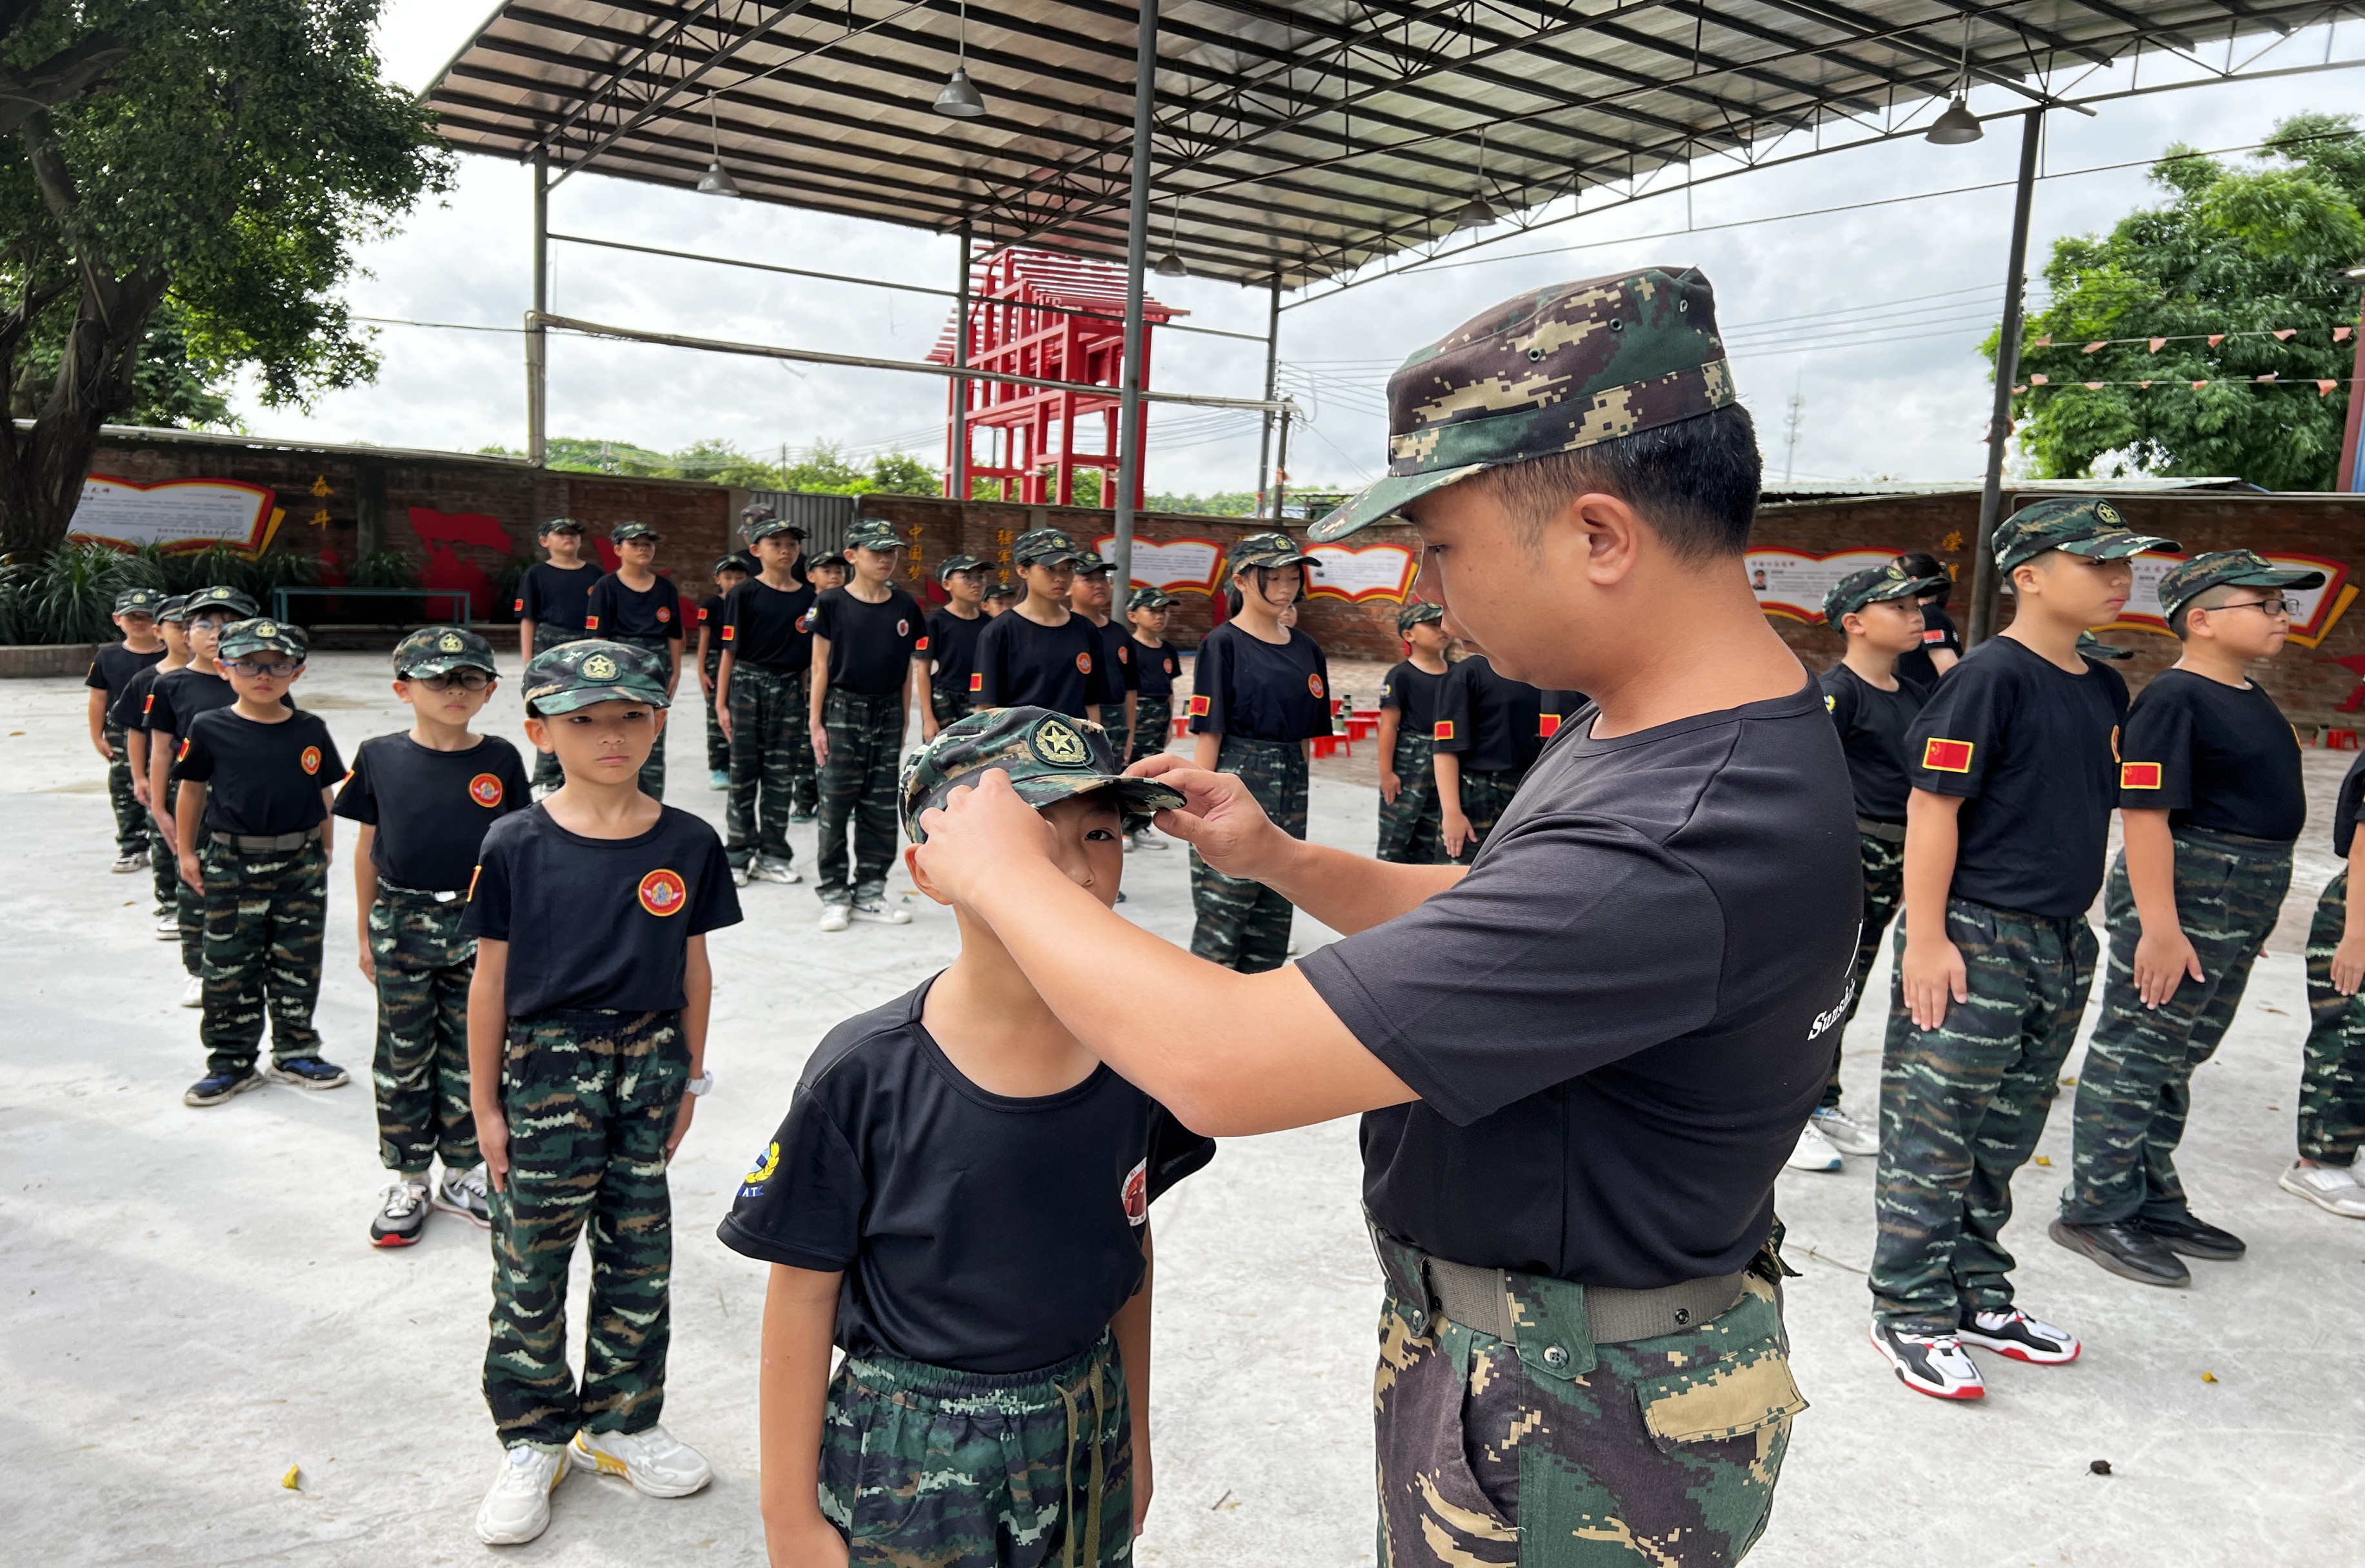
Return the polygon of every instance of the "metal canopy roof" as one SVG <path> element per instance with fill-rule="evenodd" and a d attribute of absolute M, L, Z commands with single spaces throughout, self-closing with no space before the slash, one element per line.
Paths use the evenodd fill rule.
<path fill-rule="evenodd" d="M 2039 104 L 2087 68 L 2136 56 L 2225 75 L 2236 35 L 2288 31 L 2330 17 L 2327 6 L 2249 0 L 1168 0 L 1160 16 L 1151 248 L 1174 246 L 1198 274 L 1295 287 L 1444 237 L 1474 196 L 1508 213 L 1705 157 L 1733 156 L 1839 117 L 1888 132 L 1945 97 L 1962 73 Z M 959 53 L 962 0 L 505 0 L 427 91 L 446 136 L 463 150 L 515 158 L 546 152 L 554 180 L 577 170 L 693 188 L 715 151 L 748 198 L 949 232 L 967 220 L 985 245 L 1020 242 L 1120 260 L 1126 245 L 1137 8 L 1124 0 L 981 0 L 966 13 L 966 64 L 987 101 L 982 118 L 953 120 L 930 107 Z M 2205 40 L 2225 68 L 2196 58 Z"/>

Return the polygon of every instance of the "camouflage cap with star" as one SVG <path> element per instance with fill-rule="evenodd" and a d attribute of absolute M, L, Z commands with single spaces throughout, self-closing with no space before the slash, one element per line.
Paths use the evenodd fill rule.
<path fill-rule="evenodd" d="M 1038 564 L 1081 563 L 1088 554 L 1070 534 L 1054 527 L 1026 531 L 1013 543 L 1012 561 L 1021 568 Z"/>
<path fill-rule="evenodd" d="M 185 597 L 184 608 L 185 617 L 191 620 L 203 615 L 220 621 L 226 611 L 232 619 L 244 619 L 258 616 L 259 607 L 252 598 L 239 588 L 224 585 L 215 585 L 192 591 Z"/>
<path fill-rule="evenodd" d="M 1317 565 L 1316 557 L 1309 554 L 1288 534 L 1275 530 L 1248 534 L 1235 542 L 1227 552 L 1227 570 L 1233 572 L 1252 568 L 1283 568 L 1294 566 Z"/>
<path fill-rule="evenodd" d="M 2023 508 L 1996 526 L 1990 543 L 1997 569 L 2005 573 L 2051 549 L 2094 559 L 2118 559 L 2150 551 L 2176 551 L 2181 547 L 2173 540 L 2135 532 L 2111 500 L 2094 497 L 2064 497 L 2041 499 Z"/>
<path fill-rule="evenodd" d="M 660 708 L 670 706 L 666 686 L 667 668 L 656 653 L 633 645 L 601 640 L 586 640 L 565 644 L 536 655 L 526 667 L 523 696 L 531 713 L 559 714 L 607 701 L 630 701 Z"/>
<path fill-rule="evenodd" d="M 1826 622 L 1836 628 L 1844 616 L 1862 610 L 1870 603 L 1910 598 L 1937 591 L 1946 586 L 1949 580 L 1942 576 L 1934 577 L 1915 577 L 1896 560 L 1880 566 L 1866 568 L 1844 576 L 1827 591 L 1822 607 Z"/>
<path fill-rule="evenodd" d="M 2164 615 L 2171 616 L 2202 592 L 2220 586 L 2310 589 L 2323 587 L 2327 580 L 2326 573 L 2315 569 L 2281 567 L 2256 551 L 2243 549 L 2208 552 L 2170 567 L 2158 583 L 2158 595 Z"/>
<path fill-rule="evenodd" d="M 938 583 L 945 583 L 954 575 L 990 571 L 989 564 L 975 555 L 963 553 L 947 556 L 940 562 L 936 574 Z"/>
<path fill-rule="evenodd" d="M 856 524 L 848 532 L 843 548 L 848 552 L 857 549 L 868 549 L 881 552 L 899 550 L 905 547 L 905 542 L 897 534 L 893 525 L 882 520 L 866 520 Z"/>
<path fill-rule="evenodd" d="M 1146 585 L 1134 589 L 1127 601 L 1127 611 L 1151 610 L 1169 608 L 1176 602 L 1174 597 L 1156 586 Z"/>
<path fill-rule="evenodd" d="M 1441 605 L 1423 600 L 1410 600 L 1401 606 L 1396 617 L 1396 626 L 1400 635 L 1407 633 L 1415 625 L 1430 622 L 1441 622 L 1444 612 Z"/>
<path fill-rule="evenodd" d="M 118 594 L 113 603 L 111 613 L 117 615 L 138 613 L 155 617 L 167 596 L 160 589 L 143 586 L 126 589 Z"/>
<path fill-rule="evenodd" d="M 456 669 L 472 668 L 497 675 L 498 671 L 494 649 L 486 638 L 461 626 L 426 627 L 409 633 L 398 644 L 393 655 L 393 667 L 398 679 L 442 675 Z"/>
<path fill-rule="evenodd" d="M 266 617 L 252 617 L 232 622 L 219 633 L 215 656 L 223 661 L 230 661 L 255 652 L 273 651 L 287 654 L 301 662 L 308 657 L 308 639 L 300 628 Z"/>
<path fill-rule="evenodd" d="M 1021 800 L 1037 808 L 1104 789 L 1115 793 L 1129 831 L 1160 809 L 1180 809 L 1186 801 L 1181 791 L 1153 779 L 1127 778 L 1103 727 L 1032 705 L 972 712 L 944 727 L 931 742 L 908 756 L 902 773 L 900 795 L 902 823 L 913 844 L 925 842 L 918 819 L 958 785 L 973 785 L 990 768 L 1004 771 Z"/>

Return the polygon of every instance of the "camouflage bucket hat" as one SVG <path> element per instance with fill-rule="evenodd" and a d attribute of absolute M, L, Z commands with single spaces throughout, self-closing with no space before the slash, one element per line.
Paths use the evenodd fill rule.
<path fill-rule="evenodd" d="M 142 613 L 154 617 L 166 597 L 161 589 L 141 587 L 129 588 L 118 593 L 113 603 L 111 613 L 117 615 Z"/>
<path fill-rule="evenodd" d="M 907 757 L 901 778 L 901 820 L 913 843 L 925 842 L 918 820 L 922 812 L 940 804 L 951 788 L 977 783 L 977 776 L 989 769 L 1004 770 L 1021 800 L 1037 808 L 1104 789 L 1115 791 L 1128 828 L 1160 809 L 1181 809 L 1186 799 L 1172 787 L 1147 778 L 1126 778 L 1103 727 L 1031 705 L 971 713 L 943 728 L 934 740 Z"/>
<path fill-rule="evenodd" d="M 554 532 L 569 532 L 581 535 L 586 532 L 582 523 L 569 517 L 555 517 L 545 521 L 538 528 L 538 537 L 545 537 Z"/>
<path fill-rule="evenodd" d="M 2080 632 L 2075 650 L 2085 656 L 2113 661 L 2129 659 L 2135 657 L 2135 650 L 2102 643 L 2090 632 Z"/>
<path fill-rule="evenodd" d="M 1396 617 L 1396 627 L 1400 636 L 1407 634 L 1415 625 L 1433 622 L 1441 622 L 1444 614 L 1441 605 L 1428 601 L 1414 600 L 1406 602 L 1400 609 Z"/>
<path fill-rule="evenodd" d="M 751 547 L 762 540 L 778 535 L 786 534 L 801 542 L 807 536 L 801 527 L 774 520 L 767 514 L 763 519 L 748 523 L 743 531 L 747 543 Z"/>
<path fill-rule="evenodd" d="M 1866 568 L 1848 575 L 1828 589 L 1821 607 L 1827 623 L 1836 628 L 1844 615 L 1857 611 L 1871 603 L 1917 597 L 1947 587 L 1948 578 L 1915 577 L 1900 562 L 1893 561 L 1880 566 Z"/>
<path fill-rule="evenodd" d="M 270 618 L 252 617 L 237 621 L 220 632 L 215 657 L 227 662 L 254 652 L 269 650 L 284 653 L 302 661 L 308 657 L 308 640 L 301 629 Z"/>
<path fill-rule="evenodd" d="M 260 608 L 250 596 L 236 588 L 218 585 L 192 591 L 185 598 L 184 604 L 184 619 L 194 619 L 201 615 L 208 615 L 218 618 L 226 611 L 238 621 L 257 616 Z"/>
<path fill-rule="evenodd" d="M 1031 530 L 1020 535 L 1012 547 L 1012 559 L 1016 566 L 1022 567 L 1040 564 L 1057 564 L 1062 560 L 1080 563 L 1091 553 L 1082 549 L 1072 537 L 1061 530 L 1047 528 Z"/>
<path fill-rule="evenodd" d="M 2151 551 L 2174 551 L 2181 547 L 2174 541 L 2130 530 L 2119 510 L 2110 500 L 2086 496 L 2042 499 L 2022 509 L 1995 528 L 1991 547 L 1997 569 L 2007 572 L 2048 550 L 2057 549 L 2089 558 L 2113 560 Z"/>
<path fill-rule="evenodd" d="M 940 563 L 936 575 L 940 585 L 956 574 L 988 570 L 988 564 L 978 557 L 966 554 L 957 554 L 947 557 Z"/>
<path fill-rule="evenodd" d="M 857 524 L 847 533 L 844 548 L 847 553 L 857 549 L 868 549 L 883 552 L 905 548 L 905 541 L 897 535 L 892 524 L 882 521 L 868 521 Z"/>
<path fill-rule="evenodd" d="M 660 541 L 662 536 L 651 524 L 632 520 L 618 525 L 610 534 L 611 543 L 620 544 L 635 539 L 646 539 L 654 543 Z"/>
<path fill-rule="evenodd" d="M 1155 586 L 1144 586 L 1134 590 L 1128 599 L 1126 607 L 1128 611 L 1170 608 L 1177 600 L 1171 595 Z"/>
<path fill-rule="evenodd" d="M 393 668 L 398 678 L 438 676 L 458 669 L 472 668 L 490 674 L 499 673 L 493 647 L 485 637 L 463 628 L 447 626 L 423 628 L 404 637 L 393 652 Z"/>
<path fill-rule="evenodd" d="M 1395 513 L 1418 498 L 1495 466 L 1572 451 L 1714 411 L 1735 401 L 1734 383 L 1715 326 L 1712 287 L 1696 269 L 1647 268 L 1635 273 L 1552 286 L 1503 302 L 1416 353 L 1390 377 L 1390 472 L 1308 530 L 1315 542 L 1335 541 Z"/>
<path fill-rule="evenodd" d="M 633 645 L 600 640 L 584 640 L 562 644 L 535 656 L 526 667 L 524 699 L 533 711 L 547 715 L 561 714 L 602 702 L 619 700 L 643 703 L 662 709 L 670 705 L 666 688 L 666 670 L 656 653 Z"/>
<path fill-rule="evenodd" d="M 1232 572 L 1259 567 L 1275 569 L 1317 564 L 1315 557 L 1307 554 L 1288 534 L 1279 532 L 1262 532 L 1244 536 L 1233 543 L 1227 554 L 1227 572 Z"/>
<path fill-rule="evenodd" d="M 2320 588 L 2327 581 L 2326 574 L 2316 570 L 2280 567 L 2262 555 L 2247 549 L 2205 553 L 2176 566 L 2164 575 L 2157 590 L 2164 614 L 2171 616 L 2204 590 L 2222 586 L 2302 589 Z"/>
<path fill-rule="evenodd" d="M 161 599 L 154 611 L 155 619 L 160 622 L 180 623 L 186 619 L 186 595 L 174 595 Z"/>

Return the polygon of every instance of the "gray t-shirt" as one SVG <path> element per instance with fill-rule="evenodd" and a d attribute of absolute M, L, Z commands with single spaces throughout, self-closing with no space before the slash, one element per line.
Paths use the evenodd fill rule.
<path fill-rule="evenodd" d="M 1351 1031 L 1422 1098 L 1364 1116 L 1365 1204 L 1382 1228 L 1445 1259 L 1610 1286 L 1648 1289 L 1741 1269 L 1769 1234 L 1775 1178 L 1827 1080 L 1861 916 L 1862 883 L 1849 776 L 1818 687 L 1809 678 L 1797 693 L 1599 742 L 1574 722 L 1550 743 L 1463 880 L 1395 920 L 1317 950 L 1300 969 Z"/>

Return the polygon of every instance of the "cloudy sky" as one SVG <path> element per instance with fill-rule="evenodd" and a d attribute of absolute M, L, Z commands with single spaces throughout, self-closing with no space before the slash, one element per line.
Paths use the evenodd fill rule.
<path fill-rule="evenodd" d="M 1290 463 L 1297 486 L 1349 487 L 1375 475 L 1383 459 L 1384 380 L 1392 361 L 1498 299 L 1535 286 L 1647 263 L 1698 265 L 1713 279 L 1743 396 L 1757 414 L 1772 477 L 1942 479 L 1976 475 L 1990 392 L 1976 346 L 1999 312 L 2019 135 L 2010 121 L 1967 148 L 1903 142 L 1825 156 L 1676 195 L 1580 218 L 1495 245 L 1465 263 L 1389 277 L 1284 313 L 1281 350 L 1291 388 L 1313 415 Z M 899 446 L 942 462 L 943 392 L 936 381 L 555 337 L 552 343 L 552 434 L 620 440 L 667 451 L 709 436 L 775 454 L 833 441 L 857 452 Z M 553 309 L 654 330 L 897 358 L 923 358 L 944 322 L 938 300 L 555 244 Z M 2098 118 L 2053 114 L 2034 215 L 2033 273 L 2055 236 L 2100 230 L 2156 197 L 2140 166 L 2174 140 L 2210 150 L 2255 144 L 2279 118 L 2305 110 L 2365 115 L 2365 69 L 2196 88 L 2103 106 Z M 524 443 L 521 352 L 517 334 L 385 325 L 378 383 L 323 398 L 308 412 L 238 400 L 248 429 L 266 435 L 460 450 Z M 951 286 L 955 245 L 918 232 L 580 175 L 553 193 L 553 230 L 871 277 Z M 465 157 L 449 196 L 415 213 L 399 235 L 368 246 L 348 297 L 359 315 L 514 329 L 530 300 L 530 176 L 520 164 Z M 1177 431 L 1162 443 L 1153 418 L 1147 484 L 1153 492 L 1250 488 L 1258 454 L 1255 418 L 1163 414 Z M 381 42 L 395 80 L 424 86 L 483 17 L 483 0 L 390 0 Z M 1172 333 L 1155 351 L 1159 388 L 1246 397 L 1261 391 L 1260 347 Z M 1155 294 L 1204 325 L 1261 333 L 1267 297 L 1213 281 L 1153 279 Z M 2265 63 L 2310 63 L 2328 57 L 2319 28 L 2291 38 Z M 2332 39 L 2333 58 L 2365 53 L 2365 24 L 2350 22 Z M 2018 102 L 1998 89 L 1981 89 L 1973 108 L 1995 114 Z M 1795 451 L 1784 436 L 1793 394 L 1802 399 Z"/>

